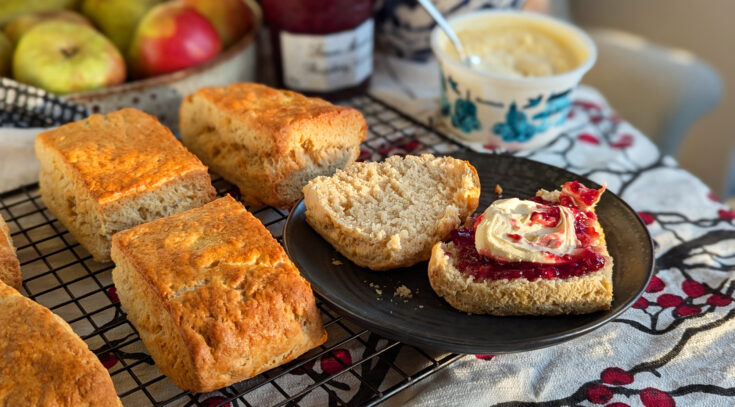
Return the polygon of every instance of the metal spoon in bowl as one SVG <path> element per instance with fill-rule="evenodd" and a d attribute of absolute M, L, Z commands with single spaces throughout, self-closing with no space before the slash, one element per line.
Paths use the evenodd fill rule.
<path fill-rule="evenodd" d="M 430 0 L 417 0 L 420 5 L 424 8 L 437 24 L 445 33 L 454 46 L 457 51 L 461 61 L 464 65 L 470 68 L 480 64 L 481 60 L 479 56 L 467 54 L 458 37 L 447 21 L 433 4 Z"/>

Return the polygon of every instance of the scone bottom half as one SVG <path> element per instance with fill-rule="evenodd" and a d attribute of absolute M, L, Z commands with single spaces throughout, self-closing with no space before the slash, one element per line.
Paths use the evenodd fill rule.
<path fill-rule="evenodd" d="M 303 197 L 302 188 L 314 177 L 332 175 L 335 171 L 356 160 L 359 155 L 360 144 L 364 141 L 367 133 L 367 124 L 361 113 L 354 108 L 334 105 L 322 99 L 310 97 L 291 91 L 275 89 L 257 83 L 237 83 L 226 86 L 203 88 L 185 98 L 179 112 L 182 143 L 215 172 L 239 188 L 243 202 L 252 207 L 268 206 L 291 208 Z"/>
<path fill-rule="evenodd" d="M 116 266 L 112 274 L 121 304 L 159 369 L 179 387 L 192 392 L 209 392 L 255 376 L 267 370 L 290 361 L 307 351 L 324 343 L 327 337 L 310 285 L 299 273 L 282 248 L 263 225 L 238 202 L 228 196 L 197 208 L 132 228 L 113 236 L 112 257 Z"/>
<path fill-rule="evenodd" d="M 392 156 L 381 162 L 357 162 L 347 166 L 330 177 L 317 177 L 304 187 L 305 218 L 313 229 L 343 255 L 359 266 L 381 271 L 410 266 L 429 259 L 433 245 L 447 238 L 477 208 L 480 194 L 480 182 L 475 168 L 466 161 L 448 157 L 435 157 L 429 154 L 417 156 Z"/>
<path fill-rule="evenodd" d="M 594 209 L 604 189 L 596 190 L 585 187 L 577 181 L 573 181 L 552 192 L 541 190 L 530 200 L 509 199 L 496 201 L 483 214 L 471 217 L 465 225 L 452 232 L 449 241 L 437 243 L 433 248 L 428 270 L 430 283 L 435 292 L 455 308 L 467 313 L 499 315 L 546 315 L 581 314 L 610 309 L 614 289 L 612 283 L 613 260 L 608 252 L 603 231 Z"/>

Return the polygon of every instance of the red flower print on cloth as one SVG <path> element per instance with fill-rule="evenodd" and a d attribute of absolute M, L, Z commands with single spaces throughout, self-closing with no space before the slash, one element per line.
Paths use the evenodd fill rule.
<path fill-rule="evenodd" d="M 352 358 L 348 350 L 342 349 L 337 349 L 323 356 L 320 361 L 321 370 L 331 375 L 336 374 L 348 367 L 352 364 Z"/>
<path fill-rule="evenodd" d="M 573 102 L 573 106 L 574 105 L 586 110 L 599 110 L 601 109 L 600 105 L 594 102 L 587 101 L 581 100 L 577 100 Z"/>
<path fill-rule="evenodd" d="M 715 192 L 710 191 L 707 195 L 708 199 L 715 202 L 720 202 L 720 200 L 719 196 L 714 193 Z"/>
<path fill-rule="evenodd" d="M 671 396 L 664 392 L 655 388 L 649 387 L 641 390 L 639 396 L 642 403 L 645 407 L 674 407 L 676 404 L 674 400 Z"/>
<path fill-rule="evenodd" d="M 608 384 L 617 385 L 625 385 L 633 383 L 634 379 L 633 375 L 626 371 L 620 368 L 616 367 L 611 367 L 602 371 L 601 375 L 601 379 L 604 383 Z"/>
<path fill-rule="evenodd" d="M 119 298 L 116 291 L 116 287 L 112 286 L 106 290 L 106 292 L 108 296 L 113 303 L 119 303 Z"/>
<path fill-rule="evenodd" d="M 358 155 L 357 161 L 361 162 L 364 161 L 368 160 L 371 158 L 372 154 L 369 150 L 361 149 L 360 152 L 359 157 Z"/>
<path fill-rule="evenodd" d="M 611 143 L 610 144 L 611 147 L 615 149 L 625 149 L 630 147 L 633 145 L 634 139 L 632 135 L 628 134 L 624 134 L 621 136 L 615 141 Z"/>
<path fill-rule="evenodd" d="M 213 407 L 218 406 L 223 402 L 227 399 L 226 398 L 221 396 L 215 396 L 207 399 L 202 402 L 202 405 L 208 407 Z M 223 405 L 223 407 L 231 407 L 231 403 L 227 402 L 229 403 Z"/>
<path fill-rule="evenodd" d="M 599 145 L 600 143 L 600 139 L 595 136 L 591 134 L 587 133 L 582 133 L 576 138 L 580 141 L 589 144 L 595 145 Z"/>
<path fill-rule="evenodd" d="M 398 143 L 398 147 L 402 148 L 405 152 L 410 153 L 412 152 L 421 146 L 420 142 L 416 140 L 406 140 L 408 141 Z"/>
<path fill-rule="evenodd" d="M 109 352 L 99 356 L 99 359 L 102 364 L 106 369 L 110 369 L 111 368 L 117 364 L 119 360 L 112 352 Z"/>
<path fill-rule="evenodd" d="M 645 309 L 649 306 L 649 302 L 646 298 L 642 297 L 640 297 L 632 306 L 633 308 L 638 309 Z"/>
<path fill-rule="evenodd" d="M 312 370 L 317 360 L 313 359 L 300 365 L 300 366 L 292 370 L 290 373 L 296 375 L 303 375 Z"/>
<path fill-rule="evenodd" d="M 661 291 L 665 288 L 665 284 L 664 283 L 659 277 L 655 276 L 654 275 L 651 279 L 649 284 L 645 291 L 648 293 L 656 293 Z"/>
<path fill-rule="evenodd" d="M 715 306 L 725 306 L 729 305 L 732 301 L 732 298 L 719 293 L 713 295 L 708 298 L 707 303 L 707 304 Z"/>
<path fill-rule="evenodd" d="M 613 403 L 608 404 L 604 407 L 629 407 L 631 406 L 627 404 L 622 402 L 615 402 Z"/>
<path fill-rule="evenodd" d="M 706 288 L 700 283 L 696 281 L 692 280 L 687 280 L 682 283 L 682 289 L 686 295 L 690 297 L 695 298 L 705 295 L 707 292 Z"/>
<path fill-rule="evenodd" d="M 702 310 L 701 307 L 693 305 L 681 305 L 675 309 L 675 313 L 680 316 L 688 316 L 700 314 Z"/>
<path fill-rule="evenodd" d="M 593 403 L 600 404 L 604 404 L 611 400 L 613 396 L 611 389 L 606 386 L 598 384 L 590 384 L 586 389 L 585 393 L 588 400 Z"/>
<path fill-rule="evenodd" d="M 675 307 L 681 304 L 683 301 L 682 297 L 672 294 L 661 294 L 657 299 L 657 303 L 664 308 Z"/>
<path fill-rule="evenodd" d="M 646 225 L 650 225 L 655 222 L 655 218 L 650 213 L 644 212 L 638 212 L 637 214 Z"/>
<path fill-rule="evenodd" d="M 494 358 L 494 355 L 484 355 L 478 354 L 474 356 L 478 359 L 485 360 L 490 360 Z"/>
<path fill-rule="evenodd" d="M 734 219 L 735 219 L 735 210 L 725 210 L 723 209 L 718 211 L 719 218 L 730 221 Z"/>

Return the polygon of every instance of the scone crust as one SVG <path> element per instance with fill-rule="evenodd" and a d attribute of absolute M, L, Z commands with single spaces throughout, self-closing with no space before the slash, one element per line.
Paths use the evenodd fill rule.
<path fill-rule="evenodd" d="M 46 308 L 23 296 L 0 281 L 0 367 L 0 406 L 47 406 L 51 407 L 72 406 L 84 407 L 99 406 L 122 406 L 116 394 L 111 378 L 107 371 L 81 338 L 75 334 L 67 323 Z"/>
<path fill-rule="evenodd" d="M 144 286 L 140 294 L 153 297 L 140 301 L 118 286 L 118 294 L 131 322 L 139 329 L 143 341 L 159 368 L 181 388 L 196 392 L 207 392 L 255 376 L 261 372 L 291 360 L 310 349 L 325 342 L 326 336 L 310 285 L 299 273 L 282 248 L 262 224 L 239 203 L 227 196 L 199 208 L 141 225 L 114 235 L 112 257 L 116 264 L 112 275 L 117 287 L 122 278 L 127 279 L 126 285 Z M 146 329 L 146 314 L 161 322 L 152 324 L 177 330 L 163 333 L 168 339 Z M 187 354 L 175 354 L 170 351 L 174 342 L 181 343 Z M 153 304 L 154 309 L 136 309 L 140 303 Z M 181 369 L 178 359 L 186 359 Z"/>
<path fill-rule="evenodd" d="M 112 202 L 138 193 L 152 190 L 175 179 L 194 173 L 207 174 L 207 167 L 178 141 L 171 132 L 154 117 L 134 108 L 126 108 L 105 115 L 94 114 L 83 120 L 67 124 L 55 129 L 40 133 L 36 139 L 37 156 L 39 150 L 52 151 L 59 155 L 78 181 L 100 205 Z"/>
<path fill-rule="evenodd" d="M 11 238 L 8 226 L 0 216 L 0 281 L 1 281 L 17 290 L 20 290 L 22 281 L 21 276 L 20 264 L 16 255 L 16 251 Z"/>
<path fill-rule="evenodd" d="M 270 137 L 240 141 L 250 149 L 266 156 L 285 154 L 299 147 L 304 143 L 309 144 L 311 149 L 315 150 L 339 144 L 339 140 L 319 137 L 318 135 L 300 132 L 300 128 L 306 124 L 326 125 L 340 117 L 348 116 L 365 124 L 364 118 L 355 108 L 334 105 L 320 98 L 308 97 L 293 91 L 276 89 L 257 83 L 236 83 L 222 87 L 209 87 L 203 88 L 185 98 L 182 107 L 196 99 L 202 99 L 213 105 L 216 109 L 224 114 L 234 123 L 246 123 L 253 133 L 266 134 Z M 359 135 L 345 134 L 344 138 L 359 138 L 359 142 L 364 139 L 367 128 L 364 124 L 364 130 Z"/>
<path fill-rule="evenodd" d="M 479 206 L 480 182 L 476 170 L 469 162 L 448 157 L 435 157 L 429 153 L 418 156 L 390 157 L 383 162 L 365 162 L 352 164 L 331 177 L 318 177 L 304 187 L 306 219 L 310 226 L 343 255 L 359 266 L 381 271 L 410 266 L 429 259 L 433 245 L 437 242 L 447 238 L 452 230 L 459 226 Z M 365 226 L 376 219 L 361 219 L 360 224 L 354 224 L 341 213 L 341 208 L 330 200 L 335 197 L 329 192 L 334 186 L 334 182 L 347 182 L 351 180 L 355 182 L 348 190 L 351 196 L 341 196 L 348 204 L 356 206 L 352 196 L 376 196 L 376 200 L 380 200 L 381 189 L 392 187 L 394 182 L 403 182 L 402 187 L 409 187 L 406 182 L 399 180 L 400 176 L 383 178 L 387 185 L 368 185 L 357 184 L 362 173 L 373 174 L 399 166 L 402 160 L 410 160 L 425 168 L 433 166 L 441 169 L 442 179 L 432 180 L 436 185 L 437 195 L 439 187 L 451 189 L 451 195 L 444 203 L 445 212 L 431 222 L 431 226 L 424 230 L 419 231 L 421 243 L 418 249 L 407 249 L 406 241 L 416 237 L 400 233 L 392 234 L 386 233 L 378 239 Z M 421 214 L 422 208 L 417 206 L 411 209 Z M 386 207 L 394 203 L 384 202 Z"/>

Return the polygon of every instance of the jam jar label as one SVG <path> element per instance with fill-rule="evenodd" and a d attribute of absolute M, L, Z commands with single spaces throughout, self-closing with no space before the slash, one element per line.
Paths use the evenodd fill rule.
<path fill-rule="evenodd" d="M 353 29 L 325 35 L 297 34 L 284 31 L 280 33 L 281 52 L 284 82 L 287 87 L 298 90 L 323 92 L 337 90 L 359 84 L 372 74 L 373 58 L 373 36 L 374 24 L 371 18 Z"/>

